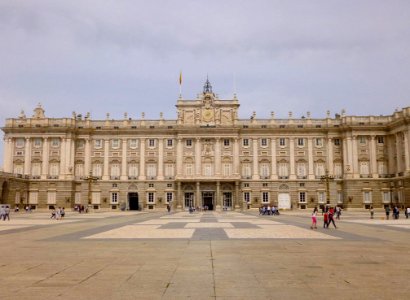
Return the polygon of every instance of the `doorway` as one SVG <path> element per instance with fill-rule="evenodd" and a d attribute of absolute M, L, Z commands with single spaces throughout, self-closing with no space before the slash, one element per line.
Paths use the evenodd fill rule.
<path fill-rule="evenodd" d="M 291 209 L 291 202 L 290 195 L 287 193 L 279 193 L 278 196 L 278 208 L 281 209 Z"/>
<path fill-rule="evenodd" d="M 130 192 L 132 193 L 128 193 L 128 196 L 129 210 L 139 210 L 139 202 L 138 193 L 134 192 Z"/>
<path fill-rule="evenodd" d="M 208 210 L 213 210 L 214 206 L 214 192 L 202 192 L 202 199 L 203 205 L 204 207 L 208 207 Z"/>

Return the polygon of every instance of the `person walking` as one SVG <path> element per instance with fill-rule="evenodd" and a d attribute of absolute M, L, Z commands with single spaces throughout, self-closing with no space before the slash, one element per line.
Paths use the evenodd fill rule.
<path fill-rule="evenodd" d="M 5 221 L 7 217 L 8 221 L 10 221 L 10 216 L 9 218 L 10 212 L 10 208 L 11 207 L 7 206 L 5 207 L 4 220 Z"/>
<path fill-rule="evenodd" d="M 5 214 L 5 208 L 6 207 L 2 206 L 0 208 L 0 219 L 1 219 L 5 220 L 5 216 L 4 218 Z"/>
<path fill-rule="evenodd" d="M 312 214 L 312 222 L 311 229 L 317 229 L 317 212 L 318 210 L 316 205 L 315 207 Z"/>
<path fill-rule="evenodd" d="M 374 211 L 373 206 L 370 206 L 370 219 L 373 219 L 374 217 Z"/>
<path fill-rule="evenodd" d="M 407 207 L 405 211 L 406 217 L 407 218 L 409 218 L 410 214 L 410 207 Z"/>
<path fill-rule="evenodd" d="M 390 207 L 387 205 L 385 208 L 386 220 L 389 220 L 390 211 Z"/>
<path fill-rule="evenodd" d="M 336 205 L 335 211 L 336 209 L 336 219 L 340 220 L 341 211 L 341 207 L 337 206 Z"/>
<path fill-rule="evenodd" d="M 323 224 L 323 228 L 328 228 L 328 213 L 327 209 L 324 209 L 323 218 L 324 223 Z"/>
<path fill-rule="evenodd" d="M 333 223 L 335 229 L 336 228 L 338 227 L 336 225 L 333 216 L 334 218 L 334 210 L 332 207 L 329 209 L 328 216 L 328 225 L 329 227 L 330 223 Z"/>

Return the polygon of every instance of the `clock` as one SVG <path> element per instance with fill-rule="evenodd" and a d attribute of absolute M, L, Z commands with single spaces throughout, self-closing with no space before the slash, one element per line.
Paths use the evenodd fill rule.
<path fill-rule="evenodd" d="M 210 122 L 213 118 L 214 114 L 212 109 L 205 109 L 204 111 L 203 109 L 202 116 L 204 121 L 206 122 Z"/>

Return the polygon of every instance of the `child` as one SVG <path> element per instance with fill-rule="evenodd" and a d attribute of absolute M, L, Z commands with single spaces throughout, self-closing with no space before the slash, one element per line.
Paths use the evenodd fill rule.
<path fill-rule="evenodd" d="M 317 229 L 317 211 L 318 211 L 317 207 L 315 207 L 312 214 L 312 222 L 311 229 Z"/>
<path fill-rule="evenodd" d="M 323 227 L 326 228 L 328 228 L 328 224 L 329 226 L 328 221 L 328 213 L 326 210 L 324 214 L 324 220 L 323 218 L 324 222 Z"/>

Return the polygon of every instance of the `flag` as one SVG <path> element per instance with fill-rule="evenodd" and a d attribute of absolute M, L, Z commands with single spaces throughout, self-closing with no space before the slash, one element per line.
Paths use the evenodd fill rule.
<path fill-rule="evenodd" d="M 180 73 L 179 80 L 179 84 L 182 85 L 182 70 Z"/>

